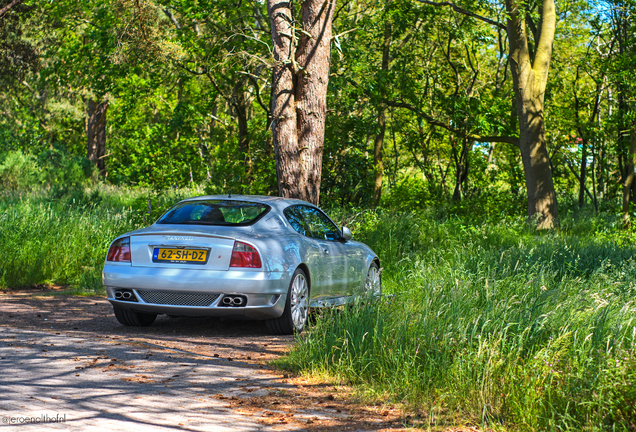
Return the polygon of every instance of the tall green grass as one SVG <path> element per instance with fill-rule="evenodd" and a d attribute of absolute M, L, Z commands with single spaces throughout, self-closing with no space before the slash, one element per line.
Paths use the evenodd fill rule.
<path fill-rule="evenodd" d="M 185 197 L 200 194 L 199 190 L 185 189 L 158 194 L 147 190 L 119 188 L 102 185 L 90 191 L 76 190 L 57 199 L 52 199 L 57 195 L 41 190 L 26 194 L 5 193 L 0 202 L 0 288 L 30 286 L 38 284 L 70 285 L 77 291 L 96 292 L 102 290 L 101 273 L 108 246 L 113 239 L 122 233 L 148 225 L 172 204 Z M 148 199 L 152 203 L 149 210 Z"/>
<path fill-rule="evenodd" d="M 349 310 L 328 312 L 299 340 L 287 358 L 280 361 L 283 366 L 308 373 L 323 374 L 358 386 L 371 400 L 391 400 L 421 411 L 424 426 L 460 421 L 514 430 L 636 430 L 636 359 L 633 352 L 636 339 L 636 247 L 631 233 L 622 233 L 613 217 L 591 217 L 564 220 L 562 232 L 536 235 L 522 220 L 510 219 L 497 223 L 470 224 L 458 219 L 437 220 L 429 214 L 422 215 L 367 211 L 355 216 L 339 215 L 354 225 L 356 237 L 374 247 L 382 262 L 385 297 L 381 301 L 362 303 Z"/>
<path fill-rule="evenodd" d="M 331 213 L 353 229 L 356 238 L 372 246 L 381 259 L 385 295 L 381 301 L 361 303 L 345 311 L 330 311 L 301 337 L 282 365 L 302 372 L 324 374 L 354 384 L 371 399 L 401 402 L 422 413 L 424 426 L 461 421 L 514 430 L 636 430 L 636 304 L 636 245 L 634 233 L 620 230 L 620 220 L 611 216 L 564 217 L 562 231 L 538 235 L 520 219 L 503 216 L 494 222 L 479 215 L 456 217 L 439 209 L 416 214 L 386 210 L 352 212 L 344 209 Z M 67 284 L 92 293 L 101 289 L 101 270 L 109 242 L 119 234 L 149 224 L 166 208 L 183 197 L 203 194 L 198 188 L 161 193 L 101 186 L 94 190 L 59 195 L 38 191 L 24 195 L 5 193 L 0 202 L 0 288 L 46 283 Z"/>

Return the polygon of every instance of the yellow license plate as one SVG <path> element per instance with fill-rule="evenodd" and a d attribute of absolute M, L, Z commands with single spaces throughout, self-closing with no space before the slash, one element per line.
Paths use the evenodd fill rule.
<path fill-rule="evenodd" d="M 208 251 L 199 249 L 185 249 L 163 248 L 155 248 L 153 254 L 153 262 L 183 263 L 204 264 L 208 261 Z"/>

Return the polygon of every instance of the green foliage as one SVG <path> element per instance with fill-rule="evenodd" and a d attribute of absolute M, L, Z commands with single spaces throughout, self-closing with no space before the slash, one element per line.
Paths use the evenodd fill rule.
<path fill-rule="evenodd" d="M 0 7 L 4 12 L 0 19 L 0 93 L 4 92 L 9 86 L 14 85 L 34 71 L 38 69 L 40 61 L 36 44 L 25 35 L 25 28 L 28 28 L 28 20 L 32 14 L 33 8 L 20 3 L 13 3 L 8 0 L 0 0 Z M 12 6 L 8 10 L 4 10 L 7 6 Z"/>
<path fill-rule="evenodd" d="M 30 190 L 37 184 L 39 170 L 34 156 L 28 154 L 24 154 L 19 150 L 10 152 L 5 155 L 0 155 L 0 187 L 5 190 L 13 191 Z"/>
<path fill-rule="evenodd" d="M 96 178 L 96 170 L 93 164 L 87 158 L 69 154 L 58 148 L 46 150 L 38 155 L 38 160 L 41 167 L 40 181 L 44 184 L 55 189 L 72 189 L 81 188 L 87 185 L 90 180 Z"/>
<path fill-rule="evenodd" d="M 206 190 L 272 194 L 277 192 L 271 128 L 271 45 L 266 3 L 186 0 L 177 4 L 162 0 L 77 1 L 63 0 L 51 3 L 28 2 L 1 18 L 9 45 L 19 42 L 27 49 L 38 48 L 38 68 L 12 65 L 14 76 L 0 92 L 0 152 L 18 150 L 36 155 L 52 147 L 80 157 L 86 154 L 86 108 L 89 100 L 110 102 L 106 117 L 106 181 L 117 185 L 135 185 L 160 190 L 206 182 Z M 518 148 L 505 143 L 478 143 L 460 137 L 462 133 L 515 137 L 517 120 L 511 103 L 512 91 L 505 33 L 479 20 L 463 16 L 450 9 L 404 0 L 377 3 L 365 1 L 342 4 L 335 22 L 322 172 L 321 198 L 328 204 L 371 206 L 375 166 L 373 146 L 380 133 L 378 114 L 385 111 L 383 194 L 393 196 L 386 204 L 400 208 L 441 207 L 464 214 L 476 206 L 495 204 L 497 212 L 511 214 L 524 207 L 525 179 Z M 586 187 L 596 195 L 598 208 L 614 208 L 625 174 L 630 131 L 633 125 L 633 85 L 629 79 L 635 54 L 632 33 L 633 1 L 618 7 L 610 1 L 600 8 L 581 1 L 562 6 L 550 74 L 551 78 L 546 93 L 546 136 L 557 194 L 568 202 L 580 184 L 572 172 L 579 172 L 584 152 L 578 138 L 585 133 L 588 167 Z M 462 7 L 504 21 L 496 3 L 468 3 Z M 389 43 L 388 68 L 382 67 L 385 36 Z M 421 176 L 424 180 L 409 192 L 405 183 Z M 537 2 L 529 2 L 528 16 L 538 17 Z M 456 183 L 461 182 L 461 194 L 454 194 Z M 417 197 L 404 204 L 400 197 Z M 460 132 L 454 135 L 440 123 Z M 598 98 L 598 115 L 592 116 Z"/>
<path fill-rule="evenodd" d="M 441 219 L 431 212 L 405 213 L 390 211 L 368 211 L 354 214 L 346 212 L 337 215 L 354 228 L 354 237 L 371 245 L 381 258 L 384 296 L 381 301 L 362 303 L 351 309 L 323 312 L 323 317 L 298 342 L 288 357 L 278 363 L 293 370 L 322 374 L 356 385 L 370 400 L 406 403 L 421 414 L 419 424 L 427 427 L 455 425 L 458 421 L 517 430 L 630 430 L 635 423 L 633 379 L 636 375 L 633 298 L 636 293 L 635 233 L 622 233 L 618 217 L 564 218 L 562 232 L 536 235 L 520 217 L 496 224 L 476 223 L 471 216 Z"/>
<path fill-rule="evenodd" d="M 88 159 L 69 154 L 58 148 L 54 148 L 43 151 L 36 157 L 30 154 L 25 154 L 20 150 L 12 151 L 0 156 L 0 185 L 4 191 L 26 192 L 43 187 L 48 191 L 51 198 L 58 199 L 71 194 L 71 199 L 83 197 L 84 190 L 96 177 L 95 167 Z"/>

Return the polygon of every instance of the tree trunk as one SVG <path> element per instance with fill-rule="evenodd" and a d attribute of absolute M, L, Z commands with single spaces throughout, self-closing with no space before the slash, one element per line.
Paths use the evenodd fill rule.
<path fill-rule="evenodd" d="M 305 0 L 302 4 L 302 33 L 293 27 L 294 13 L 291 3 L 287 0 L 268 0 L 267 6 L 272 30 L 272 37 L 276 64 L 273 71 L 272 94 L 272 134 L 276 157 L 279 195 L 287 197 L 300 198 L 318 205 L 320 188 L 326 112 L 326 97 L 329 78 L 332 23 L 336 0 Z M 302 34 L 296 47 L 297 34 Z"/>
<path fill-rule="evenodd" d="M 268 13 L 270 18 L 274 53 L 276 64 L 273 70 L 272 87 L 272 136 L 274 144 L 279 194 L 284 197 L 300 197 L 303 188 L 301 184 L 301 170 L 296 127 L 296 109 L 294 75 L 292 68 L 292 63 L 295 59 L 295 46 L 292 42 L 293 26 L 293 17 L 292 4 L 287 0 L 268 0 Z"/>
<path fill-rule="evenodd" d="M 238 122 L 238 131 L 239 151 L 242 161 L 245 165 L 245 177 L 244 182 L 251 186 L 253 181 L 252 174 L 252 168 L 251 145 L 249 134 L 248 122 L 251 117 L 250 105 L 251 101 L 244 82 L 239 82 L 235 88 L 233 99 L 233 103 Z"/>
<path fill-rule="evenodd" d="M 630 197 L 634 181 L 634 171 L 636 155 L 636 126 L 632 131 L 631 141 L 630 143 L 628 159 L 626 166 L 626 171 L 623 184 L 623 198 L 622 202 L 623 222 L 623 226 L 626 230 L 631 227 L 630 207 Z"/>
<path fill-rule="evenodd" d="M 510 43 L 511 73 L 514 85 L 516 108 L 519 124 L 519 147 L 521 152 L 526 183 L 528 205 L 527 210 L 529 218 L 534 218 L 538 229 L 550 229 L 559 225 L 558 209 L 545 137 L 545 125 L 543 113 L 545 91 L 550 63 L 556 23 L 554 0 L 543 0 L 541 26 L 533 62 L 531 62 L 525 16 L 520 12 L 521 2 L 517 0 L 506 0 L 506 6 L 509 17 L 507 27 Z"/>
<path fill-rule="evenodd" d="M 335 9 L 335 0 L 305 0 L 302 4 L 302 26 L 304 31 L 301 35 L 296 58 L 298 65 L 302 70 L 298 77 L 296 92 L 297 125 L 298 143 L 304 183 L 304 199 L 318 205 L 320 189 L 326 115 L 326 100 L 329 77 L 331 54 L 332 22 Z"/>
<path fill-rule="evenodd" d="M 107 110 L 109 103 L 107 99 L 98 104 L 93 99 L 89 99 L 87 110 L 88 117 L 87 124 L 87 157 L 95 164 L 98 169 L 100 178 L 102 178 L 106 175 L 105 164 L 106 128 L 106 118 Z"/>
<path fill-rule="evenodd" d="M 383 160 L 383 145 L 386 128 L 386 117 L 385 115 L 386 107 L 383 105 L 378 108 L 378 120 L 379 130 L 374 141 L 374 186 L 373 201 L 376 206 L 379 205 L 381 197 L 384 171 Z"/>
<path fill-rule="evenodd" d="M 585 205 L 585 195 L 587 167 L 587 143 L 585 139 L 586 138 L 582 138 L 582 153 L 580 173 L 579 186 L 579 192 L 578 203 L 580 209 Z"/>
<path fill-rule="evenodd" d="M 462 146 L 460 155 L 457 157 L 456 145 L 453 145 L 453 157 L 455 162 L 456 172 L 455 186 L 452 198 L 453 201 L 461 201 L 463 193 L 462 187 L 466 182 L 468 177 L 469 163 L 469 151 L 473 144 L 471 144 L 469 149 L 467 138 L 462 138 Z"/>
<path fill-rule="evenodd" d="M 386 129 L 386 105 L 381 102 L 378 108 L 378 120 L 379 130 L 374 142 L 374 190 L 373 199 L 375 206 L 379 205 L 381 197 L 384 170 L 383 161 L 383 146 Z M 388 78 L 390 49 L 392 30 L 391 21 L 387 19 L 385 23 L 383 46 L 383 53 L 380 80 L 380 90 L 381 98 L 384 99 L 386 95 L 386 87 L 385 82 Z"/>

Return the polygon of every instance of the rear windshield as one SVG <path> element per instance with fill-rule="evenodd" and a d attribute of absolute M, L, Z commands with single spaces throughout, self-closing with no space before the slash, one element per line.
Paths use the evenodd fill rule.
<path fill-rule="evenodd" d="M 270 210 L 269 206 L 259 203 L 229 200 L 201 200 L 199 201 L 191 201 L 178 203 L 160 218 L 157 222 L 159 224 L 182 224 L 205 225 L 219 225 L 234 226 L 249 225 L 255 222 L 263 216 Z"/>

